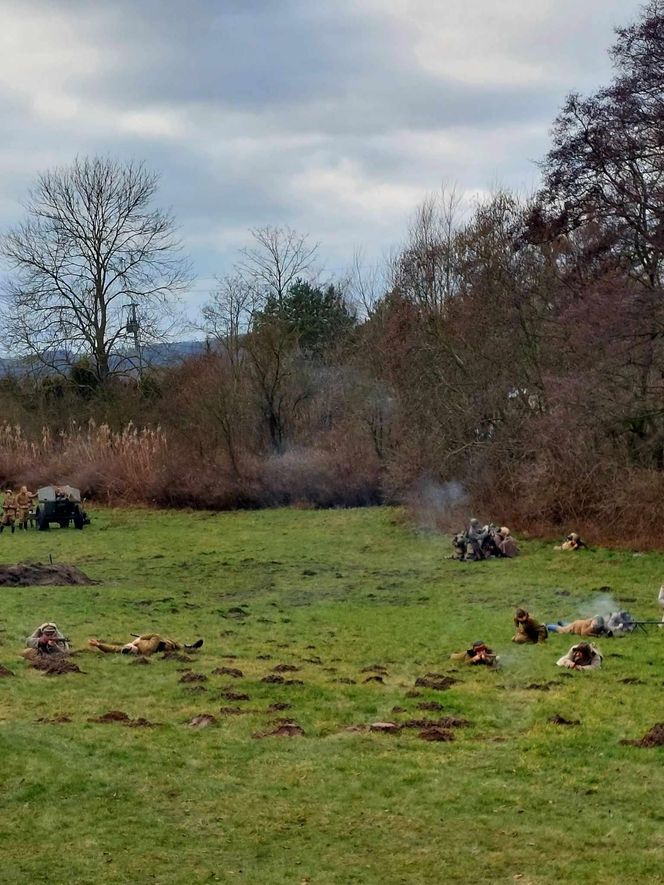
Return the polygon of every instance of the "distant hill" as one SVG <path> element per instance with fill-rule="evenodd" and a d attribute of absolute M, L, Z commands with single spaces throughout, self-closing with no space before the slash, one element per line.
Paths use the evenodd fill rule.
<path fill-rule="evenodd" d="M 142 349 L 143 364 L 147 366 L 169 366 L 205 352 L 208 346 L 205 341 L 195 340 L 154 343 L 145 345 Z M 22 376 L 35 372 L 39 374 L 48 374 L 49 368 L 28 358 L 6 356 L 0 358 L 0 376 Z M 115 371 L 124 363 L 131 372 L 131 365 L 138 362 L 136 352 L 132 349 L 127 349 L 114 356 L 112 360 L 112 366 Z M 62 371 L 79 359 L 61 351 L 48 356 L 48 362 Z"/>

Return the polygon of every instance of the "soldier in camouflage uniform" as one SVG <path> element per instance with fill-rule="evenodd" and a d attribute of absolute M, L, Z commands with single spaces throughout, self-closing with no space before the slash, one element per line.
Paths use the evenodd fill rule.
<path fill-rule="evenodd" d="M 182 649 L 197 649 L 203 645 L 203 640 L 199 639 L 194 644 L 181 646 L 179 643 L 156 634 L 144 634 L 134 638 L 131 642 L 123 646 L 102 642 L 95 638 L 88 639 L 88 645 L 105 653 L 116 653 L 149 656 L 160 651 L 176 651 Z"/>

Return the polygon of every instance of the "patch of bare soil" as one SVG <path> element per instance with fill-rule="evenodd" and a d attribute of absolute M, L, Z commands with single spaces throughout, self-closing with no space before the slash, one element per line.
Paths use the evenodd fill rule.
<path fill-rule="evenodd" d="M 382 675 L 371 675 L 364 679 L 363 681 L 365 684 L 375 682 L 373 683 L 385 684 L 384 679 Z"/>
<path fill-rule="evenodd" d="M 248 694 L 234 691 L 230 689 L 222 692 L 222 696 L 228 700 L 235 701 L 246 701 L 250 700 L 250 696 Z"/>
<path fill-rule="evenodd" d="M 372 672 L 381 672 L 387 675 L 387 670 L 384 666 L 380 665 L 371 665 L 364 668 L 359 672 L 365 673 Z"/>
<path fill-rule="evenodd" d="M 11 677 L 15 675 L 12 671 L 5 667 L 1 665 L 0 666 L 0 677 Z"/>
<path fill-rule="evenodd" d="M 279 720 L 273 730 L 265 732 L 259 732 L 254 734 L 253 737 L 257 739 L 273 736 L 285 736 L 289 737 L 300 736 L 304 736 L 304 730 L 295 722 L 288 720 Z"/>
<path fill-rule="evenodd" d="M 58 713 L 51 717 L 42 717 L 36 720 L 39 724 L 63 724 L 70 723 L 72 720 L 70 716 L 66 714 L 62 713 Z"/>
<path fill-rule="evenodd" d="M 244 676 L 243 672 L 237 668 L 225 667 L 224 666 L 215 668 L 212 672 L 213 675 L 226 675 L 232 678 L 243 678 Z"/>
<path fill-rule="evenodd" d="M 46 676 L 57 675 L 63 675 L 67 673 L 82 673 L 79 667 L 65 655 L 39 655 L 30 661 L 30 664 L 33 668 L 44 672 Z"/>
<path fill-rule="evenodd" d="M 454 740 L 455 736 L 452 732 L 439 727 L 429 727 L 419 732 L 419 737 L 424 740 L 429 741 L 449 742 Z"/>
<path fill-rule="evenodd" d="M 268 684 L 283 684 L 285 681 L 284 677 L 275 674 L 271 674 L 262 678 L 261 682 Z"/>
<path fill-rule="evenodd" d="M 285 702 L 275 702 L 277 703 L 270 704 L 267 709 L 268 712 L 277 712 L 292 708 L 292 704 Z"/>
<path fill-rule="evenodd" d="M 649 748 L 659 746 L 664 746 L 664 722 L 656 723 L 646 734 L 641 740 L 623 740 L 619 743 L 626 745 L 641 746 L 639 747 Z"/>
<path fill-rule="evenodd" d="M 295 665 L 285 664 L 279 664 L 272 668 L 272 672 L 278 673 L 293 672 L 297 672 L 301 669 Z"/>
<path fill-rule="evenodd" d="M 204 674 L 195 673 L 191 672 L 188 672 L 183 674 L 183 676 L 179 680 L 180 683 L 198 683 L 207 681 L 208 677 Z"/>
<path fill-rule="evenodd" d="M 316 656 L 315 657 L 307 658 L 304 659 L 305 662 L 310 664 L 317 665 L 322 665 L 323 663 L 322 659 L 320 657 Z"/>
<path fill-rule="evenodd" d="M 165 651 L 161 656 L 161 660 L 173 660 L 179 662 L 188 663 L 193 661 L 194 659 L 189 656 L 176 651 Z"/>
<path fill-rule="evenodd" d="M 555 714 L 555 715 L 549 718 L 548 722 L 559 725 L 568 726 L 576 726 L 580 725 L 580 720 L 571 720 L 567 719 L 559 714 Z"/>
<path fill-rule="evenodd" d="M 42 563 L 37 562 L 33 563 L 19 563 L 15 565 L 0 565 L 0 586 L 30 586 L 49 585 L 53 586 L 76 585 L 92 585 L 96 583 L 76 567 L 68 564 Z"/>
<path fill-rule="evenodd" d="M 428 673 L 422 677 L 418 677 L 415 682 L 415 686 L 425 687 L 436 690 L 446 690 L 459 681 L 456 678 L 442 674 L 432 673 Z"/>
<path fill-rule="evenodd" d="M 256 658 L 258 660 L 269 660 L 273 657 L 269 654 L 260 654 L 262 655 L 257 655 Z"/>
<path fill-rule="evenodd" d="M 217 721 L 216 717 L 210 714 L 199 714 L 191 719 L 188 724 L 191 728 L 204 728 L 216 724 Z"/>
<path fill-rule="evenodd" d="M 417 708 L 421 710 L 439 711 L 444 709 L 443 705 L 436 701 L 425 701 L 417 704 Z"/>

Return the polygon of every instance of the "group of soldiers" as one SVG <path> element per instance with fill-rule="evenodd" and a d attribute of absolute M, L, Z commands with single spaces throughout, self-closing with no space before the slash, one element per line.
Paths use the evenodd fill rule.
<path fill-rule="evenodd" d="M 17 524 L 19 529 L 27 530 L 32 510 L 33 503 L 37 496 L 36 493 L 29 491 L 26 485 L 22 485 L 18 492 L 14 491 L 10 487 L 6 489 L 2 506 L 2 516 L 0 520 L 0 534 L 7 526 L 14 534 Z"/>
<path fill-rule="evenodd" d="M 461 561 L 477 561 L 492 558 L 512 558 L 519 555 L 519 549 L 508 527 L 504 526 L 500 527 L 491 523 L 482 526 L 478 519 L 471 518 L 467 529 L 454 535 L 452 540 L 453 548 L 452 558 Z M 556 546 L 555 550 L 570 551 L 576 551 L 588 548 L 577 532 L 571 532 L 565 538 L 561 545 Z"/>
<path fill-rule="evenodd" d="M 201 648 L 204 640 L 200 639 L 191 644 L 181 644 L 155 633 L 148 634 L 134 635 L 130 642 L 122 645 L 103 642 L 95 638 L 88 639 L 88 645 L 93 648 L 105 653 L 116 653 L 148 657 L 157 652 L 177 651 L 181 649 L 191 650 Z M 24 657 L 30 661 L 44 655 L 62 656 L 71 654 L 70 640 L 61 632 L 55 623 L 47 622 L 38 626 L 27 639 Z"/>
<path fill-rule="evenodd" d="M 472 518 L 467 529 L 453 536 L 453 546 L 454 552 L 452 558 L 461 561 L 477 561 L 495 557 L 502 557 L 513 558 L 519 554 L 519 549 L 508 527 L 504 526 L 500 527 L 490 523 L 482 526 L 477 518 Z"/>

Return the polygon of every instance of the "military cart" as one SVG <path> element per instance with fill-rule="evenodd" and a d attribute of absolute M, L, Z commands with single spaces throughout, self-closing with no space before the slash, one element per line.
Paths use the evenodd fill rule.
<path fill-rule="evenodd" d="M 38 489 L 37 497 L 38 501 L 35 513 L 35 520 L 37 527 L 40 531 L 48 530 L 51 523 L 56 523 L 62 528 L 68 528 L 71 521 L 77 529 L 81 529 L 91 521 L 82 506 L 80 490 L 70 486 L 48 486 Z"/>

